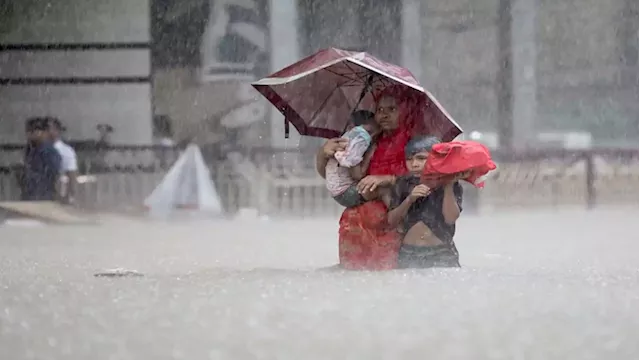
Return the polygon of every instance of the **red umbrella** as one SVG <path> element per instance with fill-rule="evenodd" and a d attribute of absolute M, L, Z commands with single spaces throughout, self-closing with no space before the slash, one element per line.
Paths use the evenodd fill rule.
<path fill-rule="evenodd" d="M 285 136 L 288 137 L 289 123 L 293 124 L 301 135 L 329 138 L 338 137 L 345 131 L 351 112 L 359 108 L 372 109 L 375 103 L 374 96 L 388 86 L 399 85 L 406 89 L 407 94 L 418 100 L 417 105 L 424 110 L 424 125 L 429 134 L 440 137 L 445 141 L 450 141 L 462 132 L 459 126 L 438 102 L 433 95 L 420 86 L 409 70 L 380 60 L 364 52 L 353 52 L 329 47 L 252 84 L 254 88 L 269 100 L 285 117 Z"/>

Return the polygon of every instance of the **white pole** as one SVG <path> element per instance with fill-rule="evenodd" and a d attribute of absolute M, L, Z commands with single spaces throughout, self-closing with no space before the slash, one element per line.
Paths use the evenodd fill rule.
<path fill-rule="evenodd" d="M 512 105 L 513 133 L 513 144 L 515 148 L 524 148 L 531 146 L 536 137 L 537 101 L 536 60 L 537 55 L 536 46 L 536 18 L 537 0 L 512 0 L 511 16 L 512 78 L 513 101 Z"/>
<path fill-rule="evenodd" d="M 423 40 L 422 35 L 421 22 L 422 16 L 420 2 L 419 0 L 403 0 L 402 5 L 402 35 L 401 39 L 402 57 L 403 66 L 409 69 L 418 81 L 422 83 L 422 46 Z"/>
<path fill-rule="evenodd" d="M 296 0 L 270 0 L 269 5 L 270 23 L 270 37 L 271 71 L 274 72 L 295 62 L 300 58 L 298 39 L 298 12 Z M 271 145 L 276 148 L 297 147 L 301 136 L 291 124 L 290 128 L 290 134 L 289 139 L 284 139 L 284 119 L 282 114 L 271 105 Z"/>

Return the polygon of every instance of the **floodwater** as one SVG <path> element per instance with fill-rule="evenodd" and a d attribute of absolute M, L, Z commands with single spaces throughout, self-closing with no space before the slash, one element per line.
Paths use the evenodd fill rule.
<path fill-rule="evenodd" d="M 286 220 L 191 221 L 166 223 L 109 219 L 102 226 L 68 227 L 55 226 L 35 228 L 0 227 L 0 349 L 3 359 L 438 359 L 638 359 L 638 208 L 633 207 L 574 210 L 517 211 L 479 216 L 465 216 L 459 222 L 457 238 L 463 269 L 395 271 L 380 273 L 331 272 L 318 269 L 337 262 L 336 219 Z M 139 271 L 144 277 L 93 277 L 95 273 L 114 267 Z"/>

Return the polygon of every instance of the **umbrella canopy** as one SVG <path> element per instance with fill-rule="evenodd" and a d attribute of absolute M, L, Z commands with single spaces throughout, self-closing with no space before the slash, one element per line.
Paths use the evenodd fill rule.
<path fill-rule="evenodd" d="M 285 117 L 285 135 L 288 135 L 288 124 L 292 123 L 301 135 L 315 136 L 327 138 L 338 137 L 345 131 L 351 112 L 359 108 L 373 109 L 375 102 L 374 96 L 389 86 L 401 86 L 406 89 L 408 96 L 418 99 L 418 104 L 424 111 L 424 127 L 429 134 L 439 137 L 445 141 L 450 141 L 462 132 L 459 126 L 438 102 L 433 95 L 420 86 L 409 70 L 380 60 L 364 52 L 353 52 L 329 47 L 252 84 L 254 88 L 269 100 Z"/>

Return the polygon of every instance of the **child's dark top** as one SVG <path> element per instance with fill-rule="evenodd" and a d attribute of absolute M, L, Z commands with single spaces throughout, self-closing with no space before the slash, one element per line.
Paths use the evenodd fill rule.
<path fill-rule="evenodd" d="M 417 199 L 411 206 L 401 224 L 401 231 L 404 235 L 414 225 L 420 221 L 424 222 L 430 229 L 438 239 L 447 244 L 452 244 L 455 231 L 455 224 L 450 225 L 445 222 L 442 212 L 442 205 L 444 197 L 444 187 L 435 189 L 426 197 Z M 399 206 L 410 194 L 414 187 L 420 184 L 420 180 L 419 176 L 411 175 L 400 176 L 393 187 L 391 197 L 390 210 Z M 463 190 L 461 185 L 457 181 L 453 185 L 453 189 L 457 204 L 462 212 L 462 204 Z"/>

